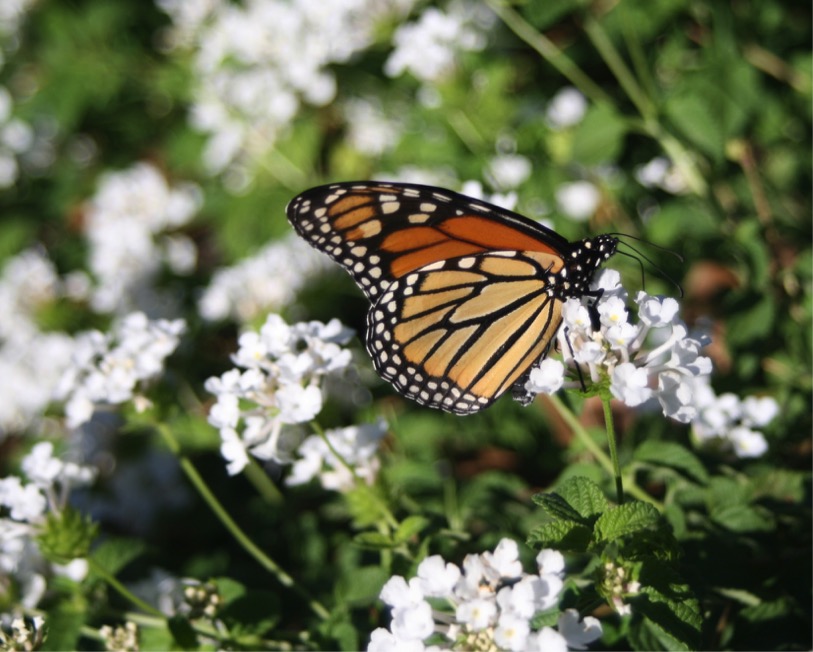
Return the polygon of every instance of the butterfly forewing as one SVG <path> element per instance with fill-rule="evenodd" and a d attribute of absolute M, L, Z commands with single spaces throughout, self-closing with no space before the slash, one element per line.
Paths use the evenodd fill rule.
<path fill-rule="evenodd" d="M 496 250 L 526 250 L 558 255 L 569 247 L 569 243 L 558 235 L 522 216 L 450 191 L 421 185 L 366 182 L 349 182 L 310 189 L 293 199 L 286 210 L 289 220 L 300 235 L 316 248 L 326 253 L 347 270 L 372 302 L 376 300 L 393 280 L 435 262 Z"/>

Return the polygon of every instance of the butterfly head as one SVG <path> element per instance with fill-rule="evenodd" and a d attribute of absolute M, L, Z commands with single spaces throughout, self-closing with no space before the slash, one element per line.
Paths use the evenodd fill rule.
<path fill-rule="evenodd" d="M 559 273 L 559 281 L 556 285 L 557 293 L 561 298 L 580 297 L 589 292 L 589 287 L 593 277 L 598 268 L 616 252 L 618 241 L 616 237 L 606 234 L 576 242 L 567 258 L 564 266 Z"/>

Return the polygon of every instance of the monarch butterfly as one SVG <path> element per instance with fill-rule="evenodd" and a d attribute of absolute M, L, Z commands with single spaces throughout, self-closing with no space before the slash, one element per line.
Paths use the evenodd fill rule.
<path fill-rule="evenodd" d="M 379 374 L 405 396 L 427 406 L 462 415 L 477 413 L 513 386 L 515 399 L 528 403 L 524 385 L 531 368 L 546 355 L 561 323 L 562 302 L 570 297 L 599 296 L 588 287 L 597 268 L 614 254 L 619 240 L 608 234 L 572 243 L 551 230 L 516 213 L 448 190 L 424 185 L 357 180 L 312 188 L 292 199 L 285 212 L 299 236 L 343 266 L 372 303 L 367 318 L 366 347 Z"/>

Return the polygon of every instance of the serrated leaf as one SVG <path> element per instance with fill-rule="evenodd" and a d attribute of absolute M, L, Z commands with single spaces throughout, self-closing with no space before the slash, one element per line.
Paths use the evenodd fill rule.
<path fill-rule="evenodd" d="M 657 526 L 660 516 L 656 508 L 649 503 L 639 502 L 632 502 L 617 506 L 603 513 L 596 522 L 594 528 L 596 541 L 606 543 L 627 535 Z"/>
<path fill-rule="evenodd" d="M 405 542 L 414 536 L 418 534 L 428 526 L 429 521 L 426 517 L 416 515 L 405 518 L 399 525 L 394 535 L 393 539 L 398 542 Z"/>
<path fill-rule="evenodd" d="M 592 533 L 591 529 L 577 523 L 565 521 L 552 521 L 532 530 L 528 538 L 528 544 L 535 548 L 553 548 L 559 550 L 586 551 L 591 539 Z"/>
<path fill-rule="evenodd" d="M 556 488 L 556 492 L 584 518 L 592 518 L 599 515 L 608 509 L 610 504 L 599 486 L 587 478 L 583 477 L 573 477 L 562 483 Z"/>
<path fill-rule="evenodd" d="M 563 497 L 555 493 L 542 493 L 534 496 L 533 501 L 542 508 L 546 515 L 554 519 L 563 521 L 579 523 L 587 526 L 588 523 Z"/>
<path fill-rule="evenodd" d="M 699 644 L 702 618 L 698 602 L 685 582 L 669 563 L 655 560 L 648 560 L 642 563 L 639 578 L 642 592 L 633 599 L 633 612 L 646 617 L 658 628 L 652 632 L 658 635 L 659 640 L 664 641 L 666 636 L 680 643 L 677 649 L 695 649 Z M 676 649 L 670 641 L 668 649 Z"/>
<path fill-rule="evenodd" d="M 690 649 L 687 645 L 672 637 L 655 622 L 645 617 L 635 621 L 629 630 L 628 639 L 633 650 L 644 652 L 659 651 L 681 651 Z"/>
<path fill-rule="evenodd" d="M 677 470 L 705 485 L 708 480 L 708 473 L 700 460 L 690 451 L 682 445 L 672 442 L 668 442 L 648 440 L 642 443 L 634 452 L 633 459 L 659 466 L 666 466 Z"/>

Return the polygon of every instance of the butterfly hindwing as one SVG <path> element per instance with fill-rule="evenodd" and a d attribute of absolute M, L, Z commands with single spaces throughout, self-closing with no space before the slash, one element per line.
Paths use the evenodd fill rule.
<path fill-rule="evenodd" d="M 425 405 L 460 414 L 474 413 L 488 406 L 527 372 L 530 367 L 545 355 L 561 320 L 561 302 L 553 296 L 547 279 L 558 258 L 547 254 L 508 251 L 479 254 L 431 264 L 394 281 L 370 310 L 368 317 L 367 348 L 380 375 L 394 385 L 399 392 Z"/>

